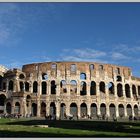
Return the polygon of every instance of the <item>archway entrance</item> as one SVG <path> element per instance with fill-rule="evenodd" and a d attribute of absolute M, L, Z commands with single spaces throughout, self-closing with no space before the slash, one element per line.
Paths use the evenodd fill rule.
<path fill-rule="evenodd" d="M 128 104 L 126 108 L 127 108 L 127 116 L 132 116 L 132 108 L 130 104 Z"/>
<path fill-rule="evenodd" d="M 11 103 L 9 101 L 6 105 L 6 112 L 9 114 L 11 114 Z"/>
<path fill-rule="evenodd" d="M 114 104 L 110 104 L 109 108 L 110 112 L 110 117 L 112 118 L 116 116 L 116 109 Z"/>
<path fill-rule="evenodd" d="M 78 111 L 76 103 L 71 103 L 70 108 L 70 114 L 74 116 L 75 117 L 79 116 L 78 115 Z"/>
<path fill-rule="evenodd" d="M 3 113 L 4 113 L 4 104 L 6 97 L 4 94 L 1 94 L 0 97 L 0 114 Z"/>
<path fill-rule="evenodd" d="M 96 118 L 97 116 L 97 105 L 94 103 L 92 103 L 91 106 L 91 117 Z"/>
<path fill-rule="evenodd" d="M 47 116 L 46 115 L 46 105 L 43 101 L 41 104 L 41 117 Z"/>
<path fill-rule="evenodd" d="M 118 107 L 119 111 L 119 116 L 122 118 L 124 115 L 124 106 L 121 104 L 119 104 L 119 109 Z"/>
<path fill-rule="evenodd" d="M 86 118 L 87 116 L 87 105 L 84 103 L 82 103 L 80 107 L 81 117 L 82 118 Z"/>
<path fill-rule="evenodd" d="M 20 114 L 20 104 L 21 103 L 17 102 L 15 104 L 15 109 L 14 113 L 19 114 Z"/>
<path fill-rule="evenodd" d="M 54 102 L 53 101 L 50 105 L 50 115 L 54 118 L 56 115 L 56 107 Z"/>
<path fill-rule="evenodd" d="M 135 116 L 138 116 L 138 106 L 136 104 L 134 107 L 134 112 Z"/>
<path fill-rule="evenodd" d="M 103 118 L 103 120 L 106 114 L 106 106 L 103 102 L 100 106 L 101 115 Z"/>
<path fill-rule="evenodd" d="M 65 119 L 66 115 L 66 105 L 63 103 L 61 103 L 60 110 L 60 118 L 61 120 Z"/>
<path fill-rule="evenodd" d="M 37 104 L 36 103 L 32 103 L 32 116 L 37 116 Z"/>

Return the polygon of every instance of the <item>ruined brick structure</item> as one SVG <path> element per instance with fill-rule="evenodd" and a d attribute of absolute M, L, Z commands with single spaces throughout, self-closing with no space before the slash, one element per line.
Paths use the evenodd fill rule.
<path fill-rule="evenodd" d="M 132 77 L 131 69 L 127 67 L 120 66 L 108 64 L 104 64 L 88 62 L 47 62 L 43 63 L 38 63 L 23 65 L 22 70 L 16 69 L 4 71 L 1 71 L 0 82 L 0 113 L 6 113 L 10 114 L 19 113 L 23 116 L 27 116 L 28 114 L 39 117 L 43 116 L 48 115 L 56 116 L 57 119 L 62 119 L 72 114 L 76 118 L 82 119 L 88 117 L 92 118 L 96 118 L 98 116 L 108 116 L 108 118 L 112 118 L 114 116 L 118 117 L 125 118 L 131 115 L 133 116 L 137 116 L 140 114 L 139 109 L 140 111 L 140 78 Z"/>

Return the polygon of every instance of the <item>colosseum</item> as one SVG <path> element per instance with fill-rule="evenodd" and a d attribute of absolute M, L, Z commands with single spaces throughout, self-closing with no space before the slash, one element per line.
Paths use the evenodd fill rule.
<path fill-rule="evenodd" d="M 88 118 L 93 119 L 101 116 L 107 116 L 110 120 L 114 116 L 117 118 L 127 118 L 130 116 L 140 116 L 140 78 L 132 76 L 132 72 L 129 67 L 119 66 L 110 64 L 106 64 L 87 62 L 46 62 L 44 63 L 35 63 L 31 64 L 23 65 L 22 70 L 15 68 L 11 70 L 6 69 L 2 67 L 0 69 L 0 113 L 13 114 L 19 113 L 24 117 L 28 116 L 28 115 L 36 117 L 42 117 L 50 115 L 55 117 L 57 119 L 64 119 L 68 116 L 73 115 L 73 118 L 78 119 L 83 119 Z"/>

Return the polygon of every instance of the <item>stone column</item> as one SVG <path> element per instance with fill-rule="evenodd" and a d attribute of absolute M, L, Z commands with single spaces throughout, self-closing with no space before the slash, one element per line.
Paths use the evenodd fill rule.
<path fill-rule="evenodd" d="M 132 100 L 133 98 L 132 87 L 132 85 L 130 85 L 130 96 Z"/>
<path fill-rule="evenodd" d="M 124 116 L 127 117 L 127 109 L 125 104 L 124 107 Z"/>
<path fill-rule="evenodd" d="M 47 83 L 47 95 L 50 95 L 51 93 L 51 85 L 49 80 Z"/>
<path fill-rule="evenodd" d="M 56 119 L 59 120 L 60 118 L 60 102 L 57 101 L 56 104 Z"/>
<path fill-rule="evenodd" d="M 126 95 L 125 90 L 125 86 L 126 85 L 122 84 L 122 91 L 124 99 L 126 100 Z"/>
<path fill-rule="evenodd" d="M 80 88 L 81 86 L 79 82 L 77 82 L 77 95 L 80 96 Z"/>
<path fill-rule="evenodd" d="M 15 105 L 14 101 L 12 101 L 11 106 L 12 107 L 11 110 L 11 114 L 14 114 L 15 110 Z"/>
<path fill-rule="evenodd" d="M 87 107 L 87 115 L 91 116 L 90 104 L 88 102 Z"/>
<path fill-rule="evenodd" d="M 60 96 L 60 82 L 57 81 L 57 85 L 56 92 L 56 96 Z"/>
<path fill-rule="evenodd" d="M 70 114 L 70 104 L 68 102 L 66 105 L 66 109 L 65 112 L 66 110 L 66 115 L 69 116 Z"/>
<path fill-rule="evenodd" d="M 119 117 L 119 111 L 118 104 L 114 105 L 116 106 L 116 117 Z"/>
<path fill-rule="evenodd" d="M 80 104 L 77 104 L 78 114 L 78 118 L 81 118 L 81 115 Z"/>
<path fill-rule="evenodd" d="M 87 84 L 87 96 L 90 96 L 90 81 L 88 81 Z"/>
<path fill-rule="evenodd" d="M 110 117 L 110 113 L 109 106 L 110 105 L 106 104 L 106 116 Z"/>
<path fill-rule="evenodd" d="M 97 107 L 97 115 L 99 115 L 100 117 L 101 113 L 100 108 L 100 104 L 98 102 Z"/>
<path fill-rule="evenodd" d="M 41 109 L 40 103 L 40 99 L 38 99 L 37 102 L 37 117 L 40 117 L 40 107 Z"/>
<path fill-rule="evenodd" d="M 50 103 L 46 103 L 46 116 L 49 116 L 50 114 Z"/>

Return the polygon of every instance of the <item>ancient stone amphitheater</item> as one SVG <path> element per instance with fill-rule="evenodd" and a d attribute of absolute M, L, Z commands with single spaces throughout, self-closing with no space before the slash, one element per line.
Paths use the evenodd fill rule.
<path fill-rule="evenodd" d="M 127 118 L 130 116 L 140 116 L 140 78 L 132 76 L 131 69 L 127 67 L 108 64 L 104 64 L 88 62 L 46 62 L 44 63 L 35 63 L 31 64 L 23 65 L 22 70 L 18 69 L 6 70 L 0 69 L 0 113 L 13 114 L 20 114 L 23 116 L 27 116 L 29 115 L 39 117 L 47 116 L 49 115 L 54 116 L 58 119 L 64 119 L 68 116 L 73 115 L 73 118 L 77 119 L 85 119 L 89 118 L 92 119 L 102 117 L 107 117 L 110 119 L 114 117 L 121 118 Z"/>

